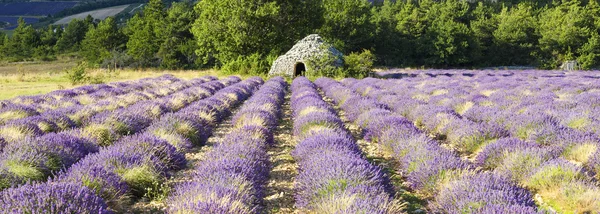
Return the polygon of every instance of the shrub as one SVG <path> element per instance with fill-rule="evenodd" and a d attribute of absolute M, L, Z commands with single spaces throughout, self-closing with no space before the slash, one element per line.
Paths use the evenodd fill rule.
<path fill-rule="evenodd" d="M 105 83 L 105 81 L 106 75 L 100 73 L 96 75 L 91 75 L 87 70 L 88 66 L 87 62 L 81 62 L 70 70 L 66 71 L 66 75 L 72 85 L 83 84 L 100 84 Z"/>
<path fill-rule="evenodd" d="M 76 66 L 71 69 L 72 70 L 67 71 L 67 77 L 70 81 L 72 85 L 75 85 L 85 83 L 89 78 L 87 72 L 86 73 L 87 63 L 85 62 L 81 62 Z"/>
<path fill-rule="evenodd" d="M 272 56 L 263 57 L 261 54 L 255 53 L 248 56 L 240 56 L 236 59 L 228 62 L 223 65 L 222 68 L 223 73 L 227 75 L 239 74 L 244 75 L 266 75 L 270 68 L 270 63 L 269 59 L 272 59 Z"/>
<path fill-rule="evenodd" d="M 368 76 L 372 69 L 375 59 L 375 55 L 369 50 L 364 50 L 360 53 L 354 52 L 344 57 L 346 65 L 346 77 L 360 78 L 364 78 Z"/>
<path fill-rule="evenodd" d="M 336 64 L 340 64 L 341 59 L 336 56 L 332 54 L 327 51 L 332 47 L 328 45 L 322 45 L 321 48 L 325 54 L 320 55 L 309 58 L 306 62 L 307 70 L 312 70 L 312 72 L 307 72 L 305 76 L 310 79 L 313 80 L 319 77 L 335 77 L 344 78 L 344 72 L 343 68 L 335 66 Z"/>

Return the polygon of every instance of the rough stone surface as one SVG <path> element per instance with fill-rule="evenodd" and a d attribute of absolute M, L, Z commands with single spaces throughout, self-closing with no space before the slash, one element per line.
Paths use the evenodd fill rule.
<path fill-rule="evenodd" d="M 311 72 L 312 70 L 307 63 L 308 60 L 314 57 L 324 56 L 326 54 L 331 54 L 337 58 L 333 65 L 339 67 L 343 66 L 343 57 L 342 53 L 331 46 L 328 48 L 323 47 L 325 44 L 322 38 L 316 34 L 311 34 L 298 42 L 285 54 L 277 58 L 274 62 L 270 70 L 269 75 L 274 76 L 276 75 L 281 76 L 294 76 L 295 68 L 297 64 L 301 63 L 305 64 L 306 72 Z"/>

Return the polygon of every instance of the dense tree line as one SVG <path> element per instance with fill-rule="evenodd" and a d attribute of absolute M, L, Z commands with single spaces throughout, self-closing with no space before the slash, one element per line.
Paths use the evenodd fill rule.
<path fill-rule="evenodd" d="M 470 2 L 459 0 L 386 1 L 375 3 L 365 0 L 203 0 L 196 3 L 185 2 L 175 3 L 168 7 L 160 0 L 151 0 L 142 12 L 134 16 L 122 27 L 113 20 L 95 21 L 91 19 L 73 21 L 64 28 L 52 26 L 42 29 L 34 29 L 22 22 L 10 38 L 1 34 L 0 45 L 3 59 L 15 61 L 39 58 L 52 59 L 58 54 L 74 54 L 85 58 L 90 64 L 111 67 L 159 67 L 171 69 L 184 69 L 216 66 L 227 69 L 247 68 L 249 73 L 265 72 L 272 60 L 289 49 L 296 41 L 311 33 L 318 33 L 344 53 L 360 52 L 368 49 L 377 57 L 377 64 L 390 66 L 473 67 L 530 65 L 554 69 L 566 60 L 577 60 L 584 69 L 600 67 L 600 8 L 598 0 L 548 0 L 544 1 L 524 0 Z"/>

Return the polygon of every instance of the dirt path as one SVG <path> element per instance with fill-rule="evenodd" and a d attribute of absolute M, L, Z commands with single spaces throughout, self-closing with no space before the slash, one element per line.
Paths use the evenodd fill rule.
<path fill-rule="evenodd" d="M 295 148 L 296 142 L 293 136 L 292 131 L 293 124 L 292 117 L 292 112 L 290 108 L 290 94 L 287 93 L 284 104 L 282 105 L 283 113 L 282 117 L 278 126 L 274 133 L 275 144 L 269 148 L 268 154 L 270 155 L 270 160 L 273 165 L 269 175 L 269 179 L 267 183 L 266 189 L 265 206 L 267 213 L 298 213 L 294 207 L 295 202 L 294 195 L 294 185 L 295 177 L 297 174 L 297 165 L 291 155 L 291 151 Z"/>

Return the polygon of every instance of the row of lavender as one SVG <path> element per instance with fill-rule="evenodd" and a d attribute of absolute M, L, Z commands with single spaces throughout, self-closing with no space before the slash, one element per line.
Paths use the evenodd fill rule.
<path fill-rule="evenodd" d="M 269 80 L 245 103 L 232 119 L 233 129 L 221 141 L 216 143 L 213 149 L 206 154 L 193 173 L 191 180 L 178 184 L 167 202 L 168 206 L 167 213 L 262 213 L 263 209 L 262 202 L 264 191 L 269 169 L 269 159 L 266 148 L 273 143 L 273 131 L 276 127 L 281 113 L 281 105 L 284 100 L 286 84 L 283 78 L 278 77 Z"/>
<path fill-rule="evenodd" d="M 497 77 L 478 76 L 466 79 L 453 77 L 414 79 L 409 79 L 397 81 L 382 81 L 377 84 L 411 101 L 401 107 L 409 117 L 416 117 L 422 113 L 409 110 L 417 106 L 427 105 L 438 109 L 438 114 L 442 111 L 446 111 L 455 118 L 446 119 L 453 123 L 456 117 L 463 118 L 481 124 L 491 124 L 505 130 L 510 136 L 540 144 L 544 146 L 556 146 L 566 148 L 568 158 L 584 164 L 597 158 L 592 156 L 600 155 L 596 148 L 600 131 L 600 110 L 600 86 L 597 79 L 586 78 L 576 75 L 569 75 L 550 78 L 543 78 L 541 74 L 516 74 L 510 77 L 497 78 Z M 573 154 L 584 148 L 591 152 L 584 154 Z M 435 127 L 428 126 L 428 129 L 435 131 Z M 428 122 L 432 124 L 439 124 L 443 122 Z M 442 135 L 446 134 L 438 131 Z"/>
<path fill-rule="evenodd" d="M 404 174 L 411 187 L 430 200 L 429 206 L 434 212 L 449 213 L 536 213 L 535 205 L 531 194 L 498 174 L 477 171 L 475 167 L 460 158 L 454 153 L 444 148 L 435 141 L 419 130 L 409 121 L 405 118 L 388 110 L 386 106 L 371 98 L 362 97 L 351 89 L 333 80 L 322 78 L 314 82 L 346 112 L 349 120 L 353 121 L 365 131 L 366 138 L 379 143 L 383 149 L 399 162 L 400 171 Z"/>
<path fill-rule="evenodd" d="M 48 111 L 56 111 L 63 108 L 76 107 L 101 102 L 101 101 L 114 99 L 115 96 L 126 94 L 132 92 L 142 92 L 145 90 L 178 82 L 185 82 L 170 75 L 164 75 L 157 78 L 147 78 L 126 82 L 118 82 L 106 84 L 87 85 L 71 89 L 53 91 L 47 94 L 28 96 L 22 96 L 8 100 L 0 101 L 0 124 L 3 124 L 11 120 L 20 119 L 27 117 L 39 115 Z M 160 92 L 158 89 L 154 91 Z"/>
<path fill-rule="evenodd" d="M 242 92 L 251 93 L 256 86 L 262 83 L 260 79 L 249 79 L 222 89 L 209 98 L 192 103 L 175 113 L 168 113 L 164 115 L 138 134 L 121 139 L 112 145 L 100 149 L 98 153 L 89 155 L 47 183 L 28 185 L 3 191 L 0 198 L 3 210 L 10 210 L 16 212 L 30 212 L 37 213 L 43 210 L 53 209 L 60 213 L 110 213 L 105 203 L 109 205 L 111 210 L 120 211 L 121 205 L 129 203 L 128 199 L 142 196 L 151 188 L 156 188 L 169 177 L 171 171 L 181 169 L 186 163 L 182 151 L 190 148 L 193 143 L 197 145 L 203 143 L 211 132 L 209 126 L 203 126 L 217 114 L 217 110 L 228 104 L 242 102 L 234 95 Z M 228 85 L 241 80 L 237 76 L 223 80 L 221 89 L 224 84 Z M 83 194 L 81 198 L 72 198 L 74 194 Z"/>
<path fill-rule="evenodd" d="M 494 120 L 487 120 L 466 115 L 477 115 L 471 110 L 482 110 L 464 101 L 464 99 L 448 106 L 442 103 L 461 100 L 461 96 L 445 98 L 439 98 L 451 93 L 453 89 L 449 87 L 444 90 L 436 89 L 430 92 L 438 95 L 426 97 L 414 95 L 420 93 L 405 89 L 406 85 L 399 86 L 397 81 L 387 82 L 368 78 L 357 83 L 352 80 L 344 81 L 371 98 L 377 98 L 408 118 L 428 132 L 437 136 L 456 151 L 468 155 L 478 167 L 508 176 L 513 181 L 540 195 L 544 206 L 559 212 L 586 212 L 600 209 L 600 190 L 589 177 L 578 161 L 584 159 L 592 159 L 582 163 L 591 168 L 596 167 L 592 156 L 599 142 L 594 136 L 561 126 L 555 119 L 546 115 L 546 110 L 528 105 L 522 110 L 514 109 L 513 105 L 521 105 L 516 97 L 512 97 L 513 102 L 503 101 L 502 105 L 508 109 L 489 112 L 483 111 L 477 112 Z M 479 104 L 500 103 L 476 95 Z M 413 91 L 422 91 L 414 87 Z M 454 109 L 448 107 L 453 105 Z"/>
<path fill-rule="evenodd" d="M 396 213 L 400 211 L 398 206 L 393 201 L 393 189 L 382 169 L 369 163 L 362 154 L 360 149 L 351 135 L 344 127 L 343 123 L 329 104 L 324 101 L 316 89 L 314 84 L 305 78 L 299 77 L 294 80 L 292 87 L 291 107 L 293 111 L 294 123 L 294 135 L 299 142 L 291 154 L 298 163 L 299 173 L 296 179 L 296 207 L 315 213 Z"/>
<path fill-rule="evenodd" d="M 8 142 L 17 141 L 29 136 L 38 136 L 46 133 L 57 132 L 85 125 L 91 122 L 92 117 L 100 113 L 112 110 L 118 110 L 143 101 L 153 102 L 149 100 L 168 96 L 172 98 L 165 100 L 172 102 L 173 106 L 186 98 L 182 97 L 169 96 L 173 93 L 209 81 L 217 79 L 213 77 L 205 77 L 187 81 L 178 81 L 168 84 L 159 84 L 152 87 L 148 87 L 146 91 L 134 91 L 114 97 L 108 99 L 94 104 L 84 106 L 80 105 L 48 111 L 41 114 L 8 121 L 7 124 L 0 126 L 0 150 L 4 141 Z M 18 107 L 17 111 L 23 110 Z M 170 104 L 166 102 L 163 104 Z"/>
<path fill-rule="evenodd" d="M 57 133 L 50 133 L 42 135 L 32 135 L 19 140 L 10 142 L 0 153 L 0 188 L 3 189 L 12 186 L 22 184 L 28 181 L 42 181 L 57 171 L 68 167 L 89 153 L 97 151 L 99 147 L 110 145 L 123 136 L 134 134 L 149 126 L 154 120 L 159 119 L 164 113 L 175 111 L 196 100 L 210 96 L 220 89 L 239 80 L 234 77 L 220 81 L 210 81 L 195 87 L 188 88 L 161 99 L 146 101 L 113 111 L 108 111 L 94 116 L 86 126 Z M 186 98 L 184 102 L 180 102 L 178 98 Z M 204 77 L 209 80 L 214 77 Z"/>
<path fill-rule="evenodd" d="M 512 139 L 500 140 L 491 144 L 487 141 L 479 141 L 480 149 L 472 154 L 477 156 L 477 162 L 488 169 L 510 173 L 517 181 L 535 190 L 556 210 L 566 212 L 575 210 L 582 211 L 600 209 L 600 189 L 586 175 L 594 175 L 597 180 L 600 176 L 600 141 L 598 133 L 600 114 L 600 86 L 597 79 L 588 78 L 581 73 L 549 76 L 538 73 L 531 73 L 507 78 L 450 78 L 414 80 L 414 85 L 403 81 L 393 81 L 381 84 L 404 97 L 412 96 L 418 98 L 418 106 L 429 105 L 456 111 L 459 117 L 482 124 L 489 124 L 504 129 Z M 563 174 L 569 174 L 561 181 L 555 181 L 543 186 L 537 186 L 528 182 L 528 178 L 546 165 L 546 163 L 557 162 L 553 168 L 546 169 L 560 168 Z M 508 155 L 493 155 L 491 160 L 485 153 L 508 153 Z M 404 106 L 404 111 L 409 112 L 415 105 Z M 403 87 L 391 87 L 400 83 Z M 412 88 L 407 91 L 404 87 Z M 531 161 L 522 161 L 527 158 Z M 417 83 L 420 87 L 414 87 Z M 565 163 L 564 159 L 571 163 Z"/>

